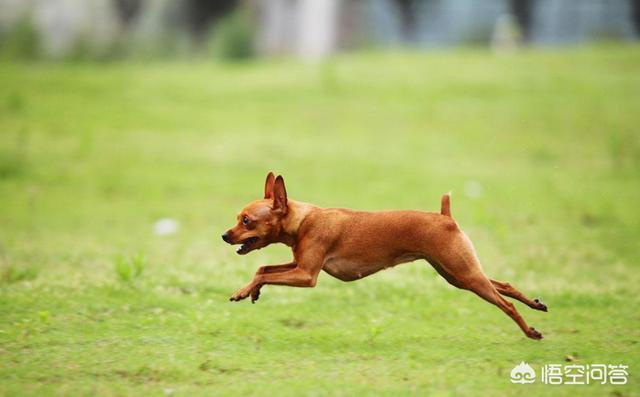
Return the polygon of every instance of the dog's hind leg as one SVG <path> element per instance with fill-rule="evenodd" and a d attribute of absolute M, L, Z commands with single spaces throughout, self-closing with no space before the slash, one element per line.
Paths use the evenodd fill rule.
<path fill-rule="evenodd" d="M 528 298 L 518 290 L 506 282 L 503 282 L 491 279 L 490 281 L 499 293 L 503 295 L 508 296 L 522 302 L 527 305 L 533 309 L 539 310 L 547 312 L 548 310 L 546 305 L 542 303 L 539 299 L 534 299 L 532 300 Z"/>
<path fill-rule="evenodd" d="M 455 277 L 452 273 L 447 271 L 438 263 L 432 262 L 433 267 L 452 285 L 458 288 L 471 291 L 487 301 L 497 306 L 513 319 L 527 336 L 533 339 L 542 339 L 542 335 L 533 328 L 528 326 L 524 320 L 517 311 L 512 303 L 503 298 L 497 288 L 494 286 L 493 281 L 488 279 L 480 269 L 467 273 L 462 277 Z"/>
<path fill-rule="evenodd" d="M 498 307 L 515 321 L 525 334 L 527 337 L 534 339 L 542 339 L 542 334 L 532 327 L 529 327 L 521 316 L 517 311 L 512 303 L 503 298 L 489 279 L 485 277 L 482 273 L 478 273 L 473 279 L 464 281 L 465 288 L 473 292 L 482 298 Z"/>

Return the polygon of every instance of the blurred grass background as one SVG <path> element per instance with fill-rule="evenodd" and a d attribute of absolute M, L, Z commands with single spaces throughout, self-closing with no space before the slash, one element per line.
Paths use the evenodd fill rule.
<path fill-rule="evenodd" d="M 570 354 L 581 363 L 629 364 L 630 385 L 616 387 L 597 385 L 553 388 L 560 395 L 633 395 L 638 393 L 638 239 L 640 235 L 640 135 L 640 51 L 637 46 L 603 45 L 564 50 L 532 49 L 501 55 L 478 49 L 429 52 L 367 52 L 335 57 L 321 64 L 302 64 L 287 60 L 265 60 L 248 63 L 113 62 L 0 63 L 0 353 L 0 392 L 4 395 L 98 394 L 103 395 L 201 395 L 241 393 L 291 395 L 475 395 L 479 389 L 490 395 L 549 394 L 550 385 L 511 385 L 508 372 L 523 359 L 534 366 L 561 362 Z M 526 340 L 509 318 L 473 295 L 450 287 L 424 262 L 405 265 L 348 285 L 323 274 L 314 290 L 266 286 L 258 304 L 227 302 L 228 296 L 246 283 L 258 266 L 290 259 L 287 247 L 271 247 L 241 258 L 219 239 L 246 202 L 261 196 L 264 177 L 270 169 L 284 175 L 290 197 L 319 205 L 373 210 L 395 208 L 438 210 L 441 193 L 452 190 L 452 213 L 474 242 L 486 272 L 549 304 L 550 313 L 535 312 L 517 304 L 523 317 L 546 336 L 541 343 Z M 161 217 L 179 221 L 179 232 L 170 236 L 154 236 L 153 225 Z"/>

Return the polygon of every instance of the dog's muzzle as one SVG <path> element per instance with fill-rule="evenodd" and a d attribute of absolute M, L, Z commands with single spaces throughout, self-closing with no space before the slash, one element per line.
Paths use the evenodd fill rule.
<path fill-rule="evenodd" d="M 221 237 L 224 241 L 231 244 L 231 238 L 229 232 L 225 232 Z"/>

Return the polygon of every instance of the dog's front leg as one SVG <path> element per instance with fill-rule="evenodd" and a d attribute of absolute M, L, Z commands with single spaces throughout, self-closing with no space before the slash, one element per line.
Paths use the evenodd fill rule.
<path fill-rule="evenodd" d="M 238 301 L 246 298 L 252 294 L 252 302 L 259 296 L 259 290 L 262 286 L 267 284 L 278 285 L 284 285 L 298 287 L 314 287 L 319 273 L 322 268 L 324 253 L 324 249 L 322 245 L 315 245 L 309 242 L 308 244 L 300 244 L 294 252 L 294 262 L 282 265 L 267 266 L 259 268 L 251 282 L 234 294 L 230 299 L 232 301 Z M 254 295 L 253 291 L 256 291 L 254 300 Z"/>
<path fill-rule="evenodd" d="M 281 272 L 293 269 L 297 266 L 295 263 L 286 263 L 288 264 L 274 265 L 270 265 L 262 266 L 257 270 L 255 275 L 254 277 L 262 274 L 273 273 Z"/>
<path fill-rule="evenodd" d="M 276 272 L 257 274 L 252 281 L 233 295 L 230 299 L 232 301 L 238 301 L 247 298 L 251 293 L 253 302 L 259 298 L 259 291 L 262 286 L 266 284 L 282 285 L 298 287 L 314 287 L 316 283 L 317 274 L 313 275 L 301 268 L 296 266 L 289 270 L 283 270 L 279 272 Z"/>
<path fill-rule="evenodd" d="M 268 265 L 259 267 L 256 272 L 252 280 L 246 285 L 235 293 L 230 299 L 232 301 L 237 301 L 246 298 L 250 293 L 252 298 L 252 303 L 259 299 L 260 289 L 263 285 L 258 282 L 257 278 L 261 275 L 265 274 L 282 272 L 290 270 L 296 267 L 296 263 L 292 262 L 290 263 L 275 265 Z"/>
<path fill-rule="evenodd" d="M 262 274 L 275 273 L 281 272 L 293 269 L 297 266 L 295 263 L 287 263 L 289 264 L 273 265 L 261 266 L 256 272 L 254 278 Z M 254 303 L 258 300 L 260 295 L 260 290 L 263 284 L 258 284 L 250 291 L 251 297 L 251 302 Z M 248 284 L 248 286 L 252 284 L 254 280 Z"/>

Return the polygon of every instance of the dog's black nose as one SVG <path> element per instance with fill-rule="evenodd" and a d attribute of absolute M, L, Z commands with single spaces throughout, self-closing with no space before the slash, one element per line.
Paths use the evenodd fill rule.
<path fill-rule="evenodd" d="M 229 243 L 229 239 L 230 237 L 228 232 L 224 232 L 226 233 L 222 234 L 222 238 L 225 242 Z"/>

